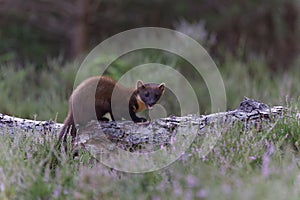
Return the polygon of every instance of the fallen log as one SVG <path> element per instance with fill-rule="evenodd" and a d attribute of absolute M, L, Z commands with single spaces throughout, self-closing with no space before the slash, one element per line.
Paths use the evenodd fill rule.
<path fill-rule="evenodd" d="M 195 114 L 181 117 L 175 116 L 153 120 L 147 123 L 137 124 L 130 121 L 118 121 L 104 122 L 92 121 L 84 127 L 78 127 L 78 131 L 77 138 L 72 142 L 74 154 L 79 149 L 87 150 L 93 157 L 92 161 L 100 162 L 113 169 L 128 172 L 136 173 L 153 171 L 167 166 L 183 155 L 195 139 L 197 140 L 196 144 L 201 147 L 197 148 L 197 152 L 201 158 L 205 159 L 206 155 L 211 151 L 225 132 L 236 124 L 240 124 L 246 133 L 254 128 L 259 131 L 264 130 L 271 130 L 280 119 L 284 116 L 289 116 L 288 109 L 282 106 L 269 106 L 265 104 L 251 99 L 245 98 L 240 104 L 239 108 L 225 112 L 221 112 L 207 115 L 197 115 Z M 18 118 L 0 114 L 0 134 L 10 133 L 13 138 L 15 133 L 32 132 L 37 135 L 41 133 L 52 136 L 57 136 L 63 124 L 52 122 L 54 121 L 38 121 Z M 296 113 L 296 117 L 300 119 L 300 114 Z M 238 129 L 239 134 L 241 129 Z"/>
<path fill-rule="evenodd" d="M 254 127 L 254 126 L 262 128 L 263 121 L 267 125 L 274 123 L 276 119 L 281 118 L 287 108 L 280 106 L 274 106 L 272 107 L 258 101 L 246 98 L 241 103 L 239 108 L 234 110 L 206 115 L 191 115 L 179 117 L 175 116 L 171 116 L 166 118 L 157 119 L 145 124 L 137 124 L 130 121 L 92 122 L 85 127 L 79 129 L 78 137 L 75 144 L 79 145 L 92 146 L 93 148 L 97 148 L 98 143 L 105 144 L 109 141 L 113 142 L 114 145 L 126 149 L 135 150 L 145 144 L 151 144 L 151 149 L 156 149 L 162 146 L 168 145 L 172 143 L 172 139 L 177 133 L 179 128 L 186 128 L 185 132 L 191 132 L 189 129 L 193 128 L 193 132 L 200 134 L 202 133 L 214 124 L 218 124 L 218 126 L 230 127 L 234 123 L 239 122 L 243 123 L 244 128 Z M 62 126 L 62 124 L 51 121 L 38 121 L 14 117 L 6 115 L 0 114 L 0 132 L 7 131 L 13 135 L 16 130 L 33 131 L 43 133 L 51 133 L 56 134 Z M 107 143 L 111 146 L 113 144 L 109 142 Z"/>
<path fill-rule="evenodd" d="M 55 133 L 64 125 L 53 121 L 40 121 L 28 119 L 25 119 L 12 116 L 5 115 L 0 113 L 0 133 L 4 131 L 4 130 L 9 133 L 12 134 L 19 130 L 26 131 L 24 132 L 32 131 L 44 133 L 49 133 L 47 132 Z"/>

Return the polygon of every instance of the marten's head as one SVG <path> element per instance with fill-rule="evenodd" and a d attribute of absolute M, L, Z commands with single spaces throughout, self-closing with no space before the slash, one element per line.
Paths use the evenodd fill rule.
<path fill-rule="evenodd" d="M 153 105 L 159 100 L 163 93 L 165 88 L 165 84 L 164 83 L 158 84 L 152 83 L 144 84 L 141 80 L 137 81 L 137 97 L 138 103 L 144 103 L 147 109 L 152 109 Z M 139 105 L 140 108 L 138 109 L 142 109 L 143 106 Z M 143 101 L 141 102 L 138 101 Z"/>

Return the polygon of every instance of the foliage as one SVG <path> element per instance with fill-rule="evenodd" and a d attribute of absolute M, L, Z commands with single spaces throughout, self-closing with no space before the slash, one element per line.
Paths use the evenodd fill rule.
<path fill-rule="evenodd" d="M 9 130 L 1 130 L 1 135 L 0 139 L 2 143 L 0 150 L 1 157 L 0 166 L 1 194 L 0 193 L 1 199 L 14 199 L 18 197 L 22 199 L 48 199 L 51 197 L 55 197 L 55 191 L 61 198 L 65 196 L 64 192 L 69 188 L 74 186 L 74 174 L 85 161 L 85 156 L 81 156 L 77 163 L 74 161 L 71 154 L 62 153 L 56 149 L 55 145 L 58 138 L 50 133 L 43 135 L 34 131 L 30 132 L 17 131 L 13 136 L 9 134 Z"/>
<path fill-rule="evenodd" d="M 10 63 L 0 65 L 0 89 L 1 93 L 0 98 L 0 113 L 29 118 L 35 118 L 39 120 L 56 120 L 62 122 L 67 112 L 68 106 L 68 99 L 73 89 L 73 85 L 79 64 L 76 62 L 63 64 L 61 58 L 49 60 L 42 68 L 38 69 L 33 65 L 28 63 L 25 68 L 19 68 Z M 227 103 L 228 109 L 237 108 L 239 103 L 244 96 L 248 96 L 255 99 L 272 104 L 285 104 L 294 99 L 298 99 L 300 91 L 298 80 L 300 76 L 300 72 L 297 66 L 291 67 L 289 71 L 275 72 L 271 71 L 264 62 L 258 61 L 245 63 L 228 57 L 222 66 L 219 67 L 225 86 L 227 98 Z M 105 74 L 117 80 L 126 72 L 135 66 L 146 63 L 161 63 L 173 67 L 181 73 L 192 85 L 198 98 L 201 113 L 210 113 L 210 96 L 206 86 L 201 76 L 185 61 L 169 53 L 165 53 L 160 51 L 145 50 L 141 52 L 134 52 L 123 56 L 114 62 L 107 70 Z M 166 94 L 161 103 L 167 107 L 169 114 L 177 113 L 177 102 L 171 94 Z"/>
<path fill-rule="evenodd" d="M 48 56 L 53 57 L 63 53 L 68 57 L 81 55 L 108 37 L 129 29 L 148 26 L 177 29 L 188 34 L 204 43 L 214 58 L 222 62 L 229 52 L 233 57 L 241 58 L 245 61 L 261 59 L 266 60 L 272 69 L 287 67 L 294 62 L 299 52 L 299 13 L 298 0 L 286 0 L 246 1 L 234 0 L 228 1 L 206 0 L 166 0 L 162 1 L 154 0 L 143 1 L 137 0 L 108 1 L 104 0 L 89 0 L 63 1 L 55 0 L 51 1 L 29 0 L 25 6 L 21 0 L 5 0 L 0 11 L 0 51 L 2 59 L 12 59 L 10 55 L 14 55 L 18 62 L 32 61 L 36 63 Z M 47 56 L 43 52 L 48 52 Z"/>
<path fill-rule="evenodd" d="M 61 114 L 67 112 L 67 104 L 68 98 L 72 91 L 75 74 L 74 66 L 76 66 L 76 63 L 66 65 L 66 68 L 61 68 L 62 63 L 59 59 L 48 62 L 47 66 L 41 69 L 37 69 L 34 65 L 28 63 L 25 68 L 18 68 L 11 64 L 10 63 L 0 66 L 0 87 L 1 92 L 0 99 L 1 103 L 0 108 L 0 113 L 17 116 L 21 116 L 25 118 L 32 118 L 50 120 L 48 119 L 56 120 L 57 116 L 59 121 L 62 121 L 65 116 Z"/>
<path fill-rule="evenodd" d="M 299 40 L 299 32 L 298 19 L 299 21 L 298 8 L 299 5 L 297 1 L 289 0 L 285 1 L 281 0 L 269 1 L 270 0 L 262 1 L 257 0 L 251 1 L 241 1 L 237 0 L 220 2 L 216 0 L 211 1 L 203 0 L 202 3 L 208 3 L 206 9 L 202 8 L 201 10 L 206 23 L 206 29 L 215 33 L 217 42 L 210 53 L 215 53 L 217 58 L 226 58 L 225 52 L 230 51 L 234 57 L 243 57 L 243 59 L 248 61 L 260 59 L 266 60 L 271 68 L 276 69 L 291 65 L 299 53 L 299 49 L 295 42 Z"/>
<path fill-rule="evenodd" d="M 23 65 L 27 62 L 34 61 L 36 67 L 39 68 L 43 67 L 44 60 L 49 57 L 47 56 L 56 57 L 60 54 L 64 53 L 63 46 L 64 42 L 62 39 L 56 38 L 50 35 L 46 34 L 42 31 L 33 27 L 31 24 L 24 22 L 24 20 L 15 20 L 12 24 L 8 19 L 4 18 L 5 19 L 0 20 L 0 26 L 5 28 L 0 28 L 0 63 L 15 61 L 18 65 Z"/>
<path fill-rule="evenodd" d="M 274 128 L 259 131 L 255 129 L 245 130 L 238 124 L 222 134 L 209 154 L 201 155 L 202 136 L 198 136 L 191 146 L 180 159 L 169 166 L 158 171 L 140 174 L 129 174 L 112 170 L 102 164 L 91 161 L 91 156 L 84 152 L 79 152 L 79 158 L 74 160 L 71 154 L 59 151 L 55 147 L 58 138 L 50 133 L 43 135 L 36 132 L 28 133 L 17 131 L 12 138 L 8 130 L 4 131 L 0 138 L 0 195 L 1 199 L 131 199 L 233 199 L 298 199 L 300 192 L 299 168 L 299 119 L 292 111 L 288 116 L 278 121 Z"/>
<path fill-rule="evenodd" d="M 300 192 L 299 159 L 300 138 L 299 123 L 299 86 L 299 61 L 295 60 L 299 52 L 299 28 L 296 22 L 299 18 L 295 0 L 281 1 L 243 1 L 187 0 L 143 1 L 135 0 L 113 1 L 104 0 L 92 11 L 87 21 L 88 45 L 93 46 L 110 35 L 132 28 L 144 26 L 157 26 L 187 30 L 207 48 L 215 57 L 226 88 L 228 109 L 237 108 L 242 98 L 246 96 L 274 105 L 285 105 L 291 109 L 285 117 L 277 121 L 275 126 L 265 130 L 246 130 L 238 123 L 221 135 L 210 154 L 201 155 L 201 145 L 204 139 L 199 136 L 180 159 L 164 169 L 144 174 L 128 174 L 116 171 L 94 161 L 89 153 L 80 151 L 78 158 L 74 159 L 71 153 L 58 150 L 55 146 L 58 137 L 52 133 L 42 134 L 36 131 L 26 133 L 18 129 L 12 136 L 9 129 L 0 129 L 0 199 L 196 199 L 299 199 Z M 72 30 L 66 25 L 79 18 L 60 13 L 58 8 L 51 16 L 66 26 L 55 24 L 57 28 L 62 27 L 59 33 L 48 24 L 42 20 L 49 19 L 47 13 L 23 8 L 23 2 L 18 0 L 6 0 L 0 9 L 0 113 L 41 120 L 56 120 L 61 123 L 66 116 L 68 100 L 72 90 L 79 64 L 75 62 L 65 63 L 66 57 L 50 58 L 69 51 L 71 36 L 67 30 Z M 202 114 L 210 112 L 210 95 L 203 80 L 186 61 L 167 52 L 148 49 L 129 53 L 112 63 L 105 73 L 117 80 L 133 66 L 151 62 L 164 64 L 179 70 L 189 81 L 197 94 Z M 63 1 L 46 1 L 30 0 L 25 6 L 37 8 L 41 5 Z M 9 13 L 5 6 L 7 2 L 12 3 L 19 2 L 20 12 Z M 176 113 L 176 106 L 171 105 L 174 99 L 171 95 L 163 105 L 170 105 L 171 112 Z M 43 6 L 44 11 L 55 8 Z M 68 5 L 74 5 L 73 1 L 68 1 Z M 62 15 L 67 18 L 59 19 Z"/>

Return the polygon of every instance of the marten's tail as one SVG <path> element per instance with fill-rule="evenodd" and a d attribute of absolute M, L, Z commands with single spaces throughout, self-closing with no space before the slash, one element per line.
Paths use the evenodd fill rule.
<path fill-rule="evenodd" d="M 60 149 L 61 145 L 61 143 L 65 143 L 64 144 L 66 150 L 67 135 L 70 133 L 73 139 L 74 138 L 76 137 L 76 129 L 73 117 L 74 116 L 70 113 L 69 113 L 60 132 L 59 135 L 57 147 Z"/>

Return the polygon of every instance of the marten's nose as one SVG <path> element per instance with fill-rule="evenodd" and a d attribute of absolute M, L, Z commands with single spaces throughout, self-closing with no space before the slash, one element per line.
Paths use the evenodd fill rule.
<path fill-rule="evenodd" d="M 153 106 L 151 105 L 147 105 L 148 110 L 152 110 L 153 108 Z"/>
<path fill-rule="evenodd" d="M 154 104 L 155 106 L 156 101 L 154 100 L 150 101 L 148 104 L 151 108 Z"/>

